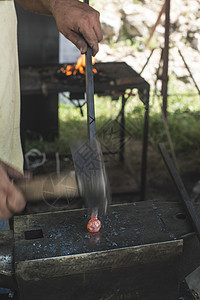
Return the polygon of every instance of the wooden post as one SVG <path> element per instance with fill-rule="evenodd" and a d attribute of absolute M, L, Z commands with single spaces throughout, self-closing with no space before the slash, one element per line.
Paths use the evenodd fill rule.
<path fill-rule="evenodd" d="M 164 3 L 159 14 L 156 22 L 152 29 L 149 37 L 146 43 L 146 48 L 148 47 L 151 40 L 157 27 L 160 22 L 161 17 L 165 10 L 165 3 Z"/>

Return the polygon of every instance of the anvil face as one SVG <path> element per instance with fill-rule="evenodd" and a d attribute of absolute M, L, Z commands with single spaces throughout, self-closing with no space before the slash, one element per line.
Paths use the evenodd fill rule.
<path fill-rule="evenodd" d="M 105 251 L 167 241 L 175 240 L 180 238 L 180 232 L 183 234 L 188 232 L 188 225 L 187 220 L 181 220 L 175 217 L 177 213 L 182 210 L 179 207 L 159 205 L 159 202 L 153 202 L 149 208 L 144 202 L 144 210 L 139 203 L 128 204 L 112 206 L 106 217 L 101 219 L 102 227 L 98 234 L 90 234 L 87 230 L 87 223 L 90 217 L 84 209 L 70 211 L 40 214 L 15 217 L 14 233 L 15 237 L 16 262 L 23 261 L 33 260 L 88 253 L 100 251 Z"/>
<path fill-rule="evenodd" d="M 98 234 L 91 234 L 87 232 L 86 226 L 90 217 L 85 209 L 69 211 L 15 217 L 14 224 L 15 252 L 15 271 L 20 293 L 20 299 L 33 299 L 50 300 L 57 299 L 61 300 L 68 299 L 80 299 L 117 299 L 122 296 L 128 299 L 157 299 L 158 294 L 162 292 L 162 299 L 174 299 L 177 295 L 177 284 L 179 276 L 180 259 L 182 254 L 183 244 L 182 236 L 192 231 L 184 212 L 180 204 L 154 201 L 147 202 L 118 205 L 111 206 L 107 216 L 101 219 L 102 227 Z"/>

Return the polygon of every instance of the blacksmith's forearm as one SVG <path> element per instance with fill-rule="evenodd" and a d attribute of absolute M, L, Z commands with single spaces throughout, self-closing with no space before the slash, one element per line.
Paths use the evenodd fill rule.
<path fill-rule="evenodd" d="M 99 50 L 98 44 L 103 38 L 99 17 L 99 13 L 94 9 L 87 4 L 83 2 L 76 0 L 15 0 L 23 6 L 29 9 L 38 13 L 47 14 L 53 15 L 55 19 L 57 26 L 58 30 L 67 38 L 79 48 L 82 54 L 86 53 L 88 45 L 92 48 L 94 56 Z"/>

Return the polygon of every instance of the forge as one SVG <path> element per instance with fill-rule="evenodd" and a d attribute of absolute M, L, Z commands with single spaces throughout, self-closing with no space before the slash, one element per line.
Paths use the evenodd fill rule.
<path fill-rule="evenodd" d="M 62 67 L 64 69 L 68 66 L 64 64 L 55 65 L 22 67 L 21 69 L 21 89 L 23 95 L 44 93 L 48 94 L 68 91 L 74 93 L 76 92 L 85 93 L 85 76 L 79 73 L 73 75 L 65 76 L 61 70 Z M 142 94 L 141 98 L 145 103 L 148 99 L 149 85 L 140 75 L 124 62 L 114 62 L 98 63 L 98 62 L 94 64 L 97 72 L 94 76 L 94 81 L 95 93 L 102 96 L 106 96 L 119 95 L 128 89 L 133 89 L 135 88 L 140 90 Z M 72 63 L 67 65 L 73 65 Z"/>

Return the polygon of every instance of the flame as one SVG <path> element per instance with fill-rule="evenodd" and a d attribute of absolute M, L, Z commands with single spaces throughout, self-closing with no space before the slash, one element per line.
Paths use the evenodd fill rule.
<path fill-rule="evenodd" d="M 76 75 L 79 71 L 79 73 L 84 74 L 85 74 L 85 64 L 86 66 L 85 59 L 85 55 L 81 55 L 78 59 L 76 64 L 74 65 L 68 65 L 64 70 L 63 66 L 60 70 L 63 71 L 61 72 L 67 75 L 65 76 Z M 95 59 L 96 58 L 92 57 L 92 65 L 96 64 L 95 63 Z M 94 69 L 93 67 L 93 71 L 96 75 L 97 71 L 95 68 Z"/>

